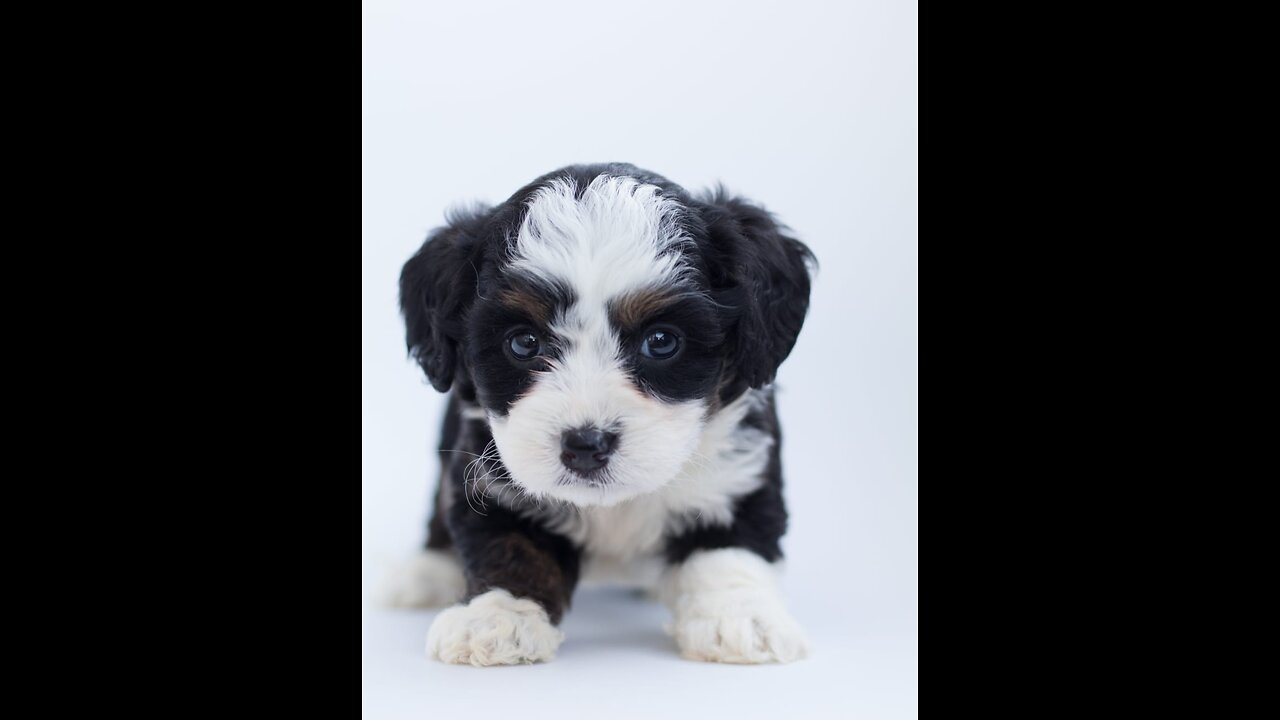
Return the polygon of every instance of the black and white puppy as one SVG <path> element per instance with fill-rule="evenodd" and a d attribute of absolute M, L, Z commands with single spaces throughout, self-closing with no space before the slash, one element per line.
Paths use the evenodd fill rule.
<path fill-rule="evenodd" d="M 540 177 L 499 206 L 456 213 L 404 266 L 399 286 L 409 349 L 436 390 L 451 392 L 440 448 L 442 471 L 425 551 L 399 576 L 391 598 L 399 605 L 424 606 L 464 601 L 437 616 L 428 634 L 428 652 L 444 662 L 497 665 L 551 660 L 564 637 L 558 627 L 581 575 L 626 573 L 639 582 L 653 580 L 673 613 L 675 639 L 685 657 L 711 661 L 752 663 L 793 660 L 805 654 L 805 638 L 781 601 L 775 567 L 787 518 L 781 491 L 780 438 L 770 382 L 797 340 L 808 306 L 812 254 L 759 207 L 720 190 L 698 197 L 657 175 L 624 164 L 571 166 Z"/>

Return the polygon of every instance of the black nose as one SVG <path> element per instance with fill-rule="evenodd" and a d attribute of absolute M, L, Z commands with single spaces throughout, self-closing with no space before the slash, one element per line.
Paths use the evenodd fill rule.
<path fill-rule="evenodd" d="M 562 463 L 571 470 L 579 474 L 585 475 L 606 465 L 617 438 L 615 434 L 591 428 L 583 428 L 565 432 L 562 436 Z"/>

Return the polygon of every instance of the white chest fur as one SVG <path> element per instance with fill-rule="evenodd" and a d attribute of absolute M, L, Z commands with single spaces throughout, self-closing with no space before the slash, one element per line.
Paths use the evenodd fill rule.
<path fill-rule="evenodd" d="M 667 535 L 700 526 L 731 524 L 736 499 L 759 488 L 770 453 L 773 439 L 763 431 L 740 425 L 747 413 L 767 397 L 762 393 L 751 391 L 713 415 L 704 427 L 698 448 L 676 477 L 660 489 L 613 506 L 576 508 L 558 529 L 582 547 L 589 561 L 624 562 L 655 555 L 661 551 L 662 540 Z"/>

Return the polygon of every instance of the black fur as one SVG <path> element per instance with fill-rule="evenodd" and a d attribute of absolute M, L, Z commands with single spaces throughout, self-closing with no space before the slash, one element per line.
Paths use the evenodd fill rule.
<path fill-rule="evenodd" d="M 631 368 L 641 385 L 659 397 L 669 400 L 686 400 L 704 397 L 714 394 L 720 380 L 720 372 L 724 365 L 723 345 L 725 337 L 721 315 L 711 301 L 702 296 L 680 296 L 676 301 L 658 312 L 646 315 L 646 319 L 632 328 L 622 327 L 620 334 L 623 345 L 634 350 Z M 657 361 L 648 359 L 639 354 L 638 350 L 650 328 L 677 327 L 683 332 L 679 352 L 672 359 Z"/>
<path fill-rule="evenodd" d="M 668 562 L 680 563 L 697 550 L 737 547 L 748 549 L 771 562 L 782 558 L 779 542 L 787 528 L 787 515 L 782 494 L 781 449 L 781 435 L 772 396 L 768 406 L 745 417 L 742 424 L 767 432 L 774 440 L 765 474 L 765 483 L 755 491 L 738 500 L 732 524 L 728 526 L 702 526 L 667 539 L 665 551 Z"/>
<path fill-rule="evenodd" d="M 445 489 L 451 489 L 450 473 L 453 459 L 463 443 L 460 435 L 463 422 L 460 413 L 460 401 L 457 395 L 451 395 L 444 418 L 438 452 L 441 470 L 435 496 L 434 507 L 438 510 L 431 514 L 428 525 L 426 548 L 441 550 L 452 547 L 452 542 L 445 519 L 445 514 L 439 510 L 445 507 Z"/>
<path fill-rule="evenodd" d="M 658 187 L 683 207 L 680 222 L 693 245 L 681 249 L 694 272 L 694 292 L 627 315 L 630 325 L 618 327 L 624 343 L 638 348 L 649 328 L 671 325 L 684 331 L 680 355 L 667 362 L 634 359 L 631 370 L 640 388 L 663 400 L 709 399 L 712 412 L 753 388 L 768 386 L 795 343 L 808 307 L 812 255 L 762 208 L 720 190 L 697 198 L 664 178 L 625 164 L 572 166 L 541 177 L 493 209 L 478 208 L 453 215 L 405 265 L 399 282 L 409 350 L 438 391 L 455 390 L 447 414 L 441 448 L 444 470 L 427 546 L 456 548 L 464 564 L 471 596 L 497 587 L 540 602 L 556 622 L 568 604 L 578 577 L 580 549 L 554 531 L 554 512 L 520 512 L 514 492 L 502 505 L 481 502 L 465 483 L 467 466 L 488 449 L 491 437 L 483 420 L 463 419 L 462 410 L 475 404 L 502 416 L 529 386 L 543 361 L 514 362 L 505 349 L 511 327 L 526 327 L 547 337 L 547 309 L 522 300 L 535 295 L 553 311 L 573 303 L 573 292 L 548 281 L 516 277 L 504 271 L 529 197 L 553 178 L 570 177 L 583 189 L 600 174 L 627 176 Z M 669 561 L 678 564 L 698 549 L 744 547 L 771 561 L 781 557 L 779 542 L 786 528 L 777 419 L 771 392 L 766 406 L 748 416 L 742 424 L 766 431 L 775 441 L 760 488 L 736 500 L 733 524 L 725 527 L 703 525 L 666 540 L 665 553 Z M 505 475 L 500 457 L 490 461 L 494 475 Z"/>
<path fill-rule="evenodd" d="M 504 589 L 516 596 L 536 600 L 546 609 L 552 622 L 558 623 L 568 606 L 579 575 L 579 551 L 567 539 L 548 530 L 543 524 L 493 502 L 483 503 L 474 490 L 465 487 L 464 472 L 473 455 L 478 455 L 492 438 L 481 421 L 466 422 L 458 442 L 466 454 L 455 454 L 448 476 L 455 500 L 450 506 L 436 509 L 436 514 L 444 514 L 467 579 L 467 599 L 494 589 Z M 498 464 L 493 463 L 493 470 L 500 471 Z"/>
<path fill-rule="evenodd" d="M 723 188 L 718 188 L 706 201 L 697 205 L 706 225 L 706 246 L 714 251 L 710 268 L 720 286 L 715 287 L 723 304 L 735 310 L 729 344 L 733 377 L 725 391 L 726 399 L 738 396 L 746 387 L 759 388 L 771 382 L 796 342 L 808 308 L 810 287 L 809 269 L 816 261 L 806 246 L 788 235 L 767 211 L 740 198 L 730 196 Z"/>
<path fill-rule="evenodd" d="M 458 364 L 466 314 L 476 289 L 475 259 L 482 246 L 479 240 L 488 217 L 483 207 L 459 212 L 448 218 L 449 224 L 431 233 L 422 247 L 404 266 L 400 278 L 400 302 L 406 325 L 408 350 L 421 366 L 433 387 L 444 393 L 452 386 Z"/>

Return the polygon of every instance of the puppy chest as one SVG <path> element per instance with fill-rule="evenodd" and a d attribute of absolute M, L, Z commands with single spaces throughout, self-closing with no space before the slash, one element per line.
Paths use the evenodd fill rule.
<path fill-rule="evenodd" d="M 584 553 L 590 557 L 607 558 L 613 560 L 626 560 L 660 554 L 668 526 L 668 510 L 652 498 L 639 498 L 616 506 L 584 508 L 579 510 L 578 525 L 573 539 L 583 548 Z"/>

